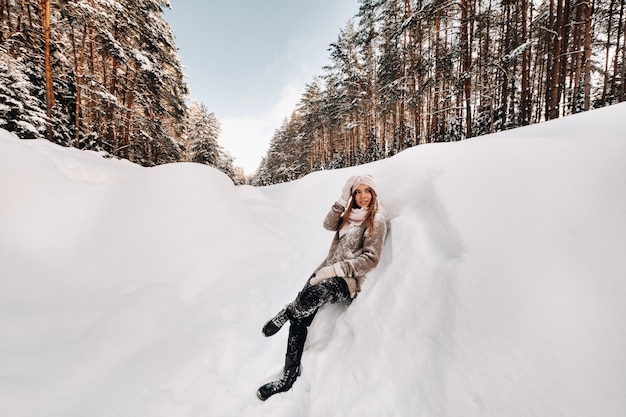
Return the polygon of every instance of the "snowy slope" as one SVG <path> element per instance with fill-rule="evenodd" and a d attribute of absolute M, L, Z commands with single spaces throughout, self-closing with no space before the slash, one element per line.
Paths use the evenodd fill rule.
<path fill-rule="evenodd" d="M 220 172 L 195 164 L 175 164 L 148 169 L 40 141 L 22 141 L 0 131 L 0 415 L 14 417 L 213 416 L 588 416 L 619 417 L 626 415 L 626 302 L 626 134 L 623 129 L 626 103 L 546 123 L 457 143 L 420 146 L 386 160 L 355 168 L 315 173 L 295 182 L 263 188 L 236 187 Z M 363 292 L 349 308 L 334 305 L 321 311 L 312 326 L 303 361 L 303 374 L 290 391 L 260 403 L 255 389 L 281 372 L 287 331 L 266 339 L 259 332 L 264 322 L 294 296 L 326 252 L 332 236 L 320 224 L 348 175 L 370 173 L 378 179 L 380 196 L 389 214 L 391 227 L 380 266 L 370 275 Z"/>

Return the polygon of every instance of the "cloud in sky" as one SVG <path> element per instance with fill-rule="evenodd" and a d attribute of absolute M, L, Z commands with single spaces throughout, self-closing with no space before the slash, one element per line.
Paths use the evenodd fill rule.
<path fill-rule="evenodd" d="M 222 130 L 219 143 L 235 157 L 235 165 L 241 166 L 247 174 L 253 174 L 260 163 L 268 148 L 269 143 L 276 130 L 281 126 L 283 122 L 293 111 L 302 93 L 302 80 L 293 79 L 283 87 L 280 99 L 267 109 L 261 109 L 258 113 L 232 117 L 220 118 Z"/>
<path fill-rule="evenodd" d="M 173 29 L 180 56 L 191 92 L 190 99 L 201 102 L 216 115 L 222 126 L 222 132 L 219 138 L 220 144 L 235 157 L 235 164 L 241 166 L 247 174 L 253 174 L 266 151 L 271 137 L 293 111 L 307 83 L 312 82 L 314 77 L 322 74 L 322 67 L 329 63 L 328 45 L 337 39 L 338 33 L 358 11 L 358 0 L 274 0 L 266 2 L 255 0 L 243 0 L 236 2 L 225 2 L 221 0 L 171 0 L 172 9 L 165 12 L 165 18 Z"/>
<path fill-rule="evenodd" d="M 252 174 L 258 166 L 266 152 L 270 141 L 275 132 L 283 123 L 286 118 L 290 117 L 300 99 L 306 85 L 313 81 L 314 77 L 322 73 L 321 67 L 327 62 L 321 59 L 315 62 L 315 66 L 309 64 L 311 55 L 315 53 L 316 42 L 309 38 L 298 37 L 289 40 L 287 48 L 283 54 L 275 56 L 264 71 L 267 75 L 278 71 L 282 74 L 280 80 L 283 84 L 280 90 L 280 95 L 269 102 L 270 106 L 266 108 L 260 107 L 257 112 L 248 112 L 242 115 L 228 116 L 221 118 L 217 115 L 222 125 L 222 132 L 220 136 L 220 144 L 236 157 L 235 164 L 241 166 L 247 174 Z"/>

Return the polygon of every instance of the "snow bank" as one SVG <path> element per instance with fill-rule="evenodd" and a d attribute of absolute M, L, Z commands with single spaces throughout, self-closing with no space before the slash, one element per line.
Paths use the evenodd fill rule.
<path fill-rule="evenodd" d="M 626 168 L 626 141 L 621 124 L 626 105 L 622 104 L 550 122 L 457 143 L 419 146 L 387 160 L 349 169 L 315 173 L 295 182 L 262 188 L 236 187 L 218 171 L 192 163 L 145 168 L 41 141 L 21 141 L 2 131 L 0 137 L 0 414 L 14 416 L 177 416 L 557 416 L 626 416 L 626 331 L 622 323 L 626 313 Z M 323 259 L 332 236 L 320 224 L 348 175 L 367 173 L 375 175 L 391 226 L 381 262 L 352 306 L 332 306 L 321 311 L 312 326 L 303 361 L 303 374 L 290 391 L 260 403 L 255 389 L 281 372 L 287 331 L 266 339 L 259 332 L 263 323 L 296 294 L 313 268 Z"/>

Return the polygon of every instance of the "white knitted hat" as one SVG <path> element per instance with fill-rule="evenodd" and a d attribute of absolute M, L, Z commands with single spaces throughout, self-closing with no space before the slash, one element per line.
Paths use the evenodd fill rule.
<path fill-rule="evenodd" d="M 369 187 L 376 192 L 376 183 L 374 179 L 371 175 L 365 175 L 357 177 L 351 189 L 351 192 L 354 193 L 354 192 L 358 186 L 363 184 Z"/>

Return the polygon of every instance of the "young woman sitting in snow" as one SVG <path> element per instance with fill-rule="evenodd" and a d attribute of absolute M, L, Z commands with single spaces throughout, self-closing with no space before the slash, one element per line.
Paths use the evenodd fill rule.
<path fill-rule="evenodd" d="M 288 320 L 290 325 L 285 363 L 282 377 L 278 380 L 265 384 L 258 389 L 257 395 L 262 401 L 277 393 L 289 390 L 300 373 L 300 363 L 307 334 L 307 330 L 319 308 L 328 303 L 350 302 L 360 290 L 365 274 L 378 265 L 387 229 L 386 220 L 378 205 L 374 179 L 370 176 L 359 176 L 348 179 L 337 202 L 332 206 L 324 221 L 324 227 L 329 230 L 336 231 L 328 255 L 293 301 L 263 326 L 263 335 L 268 336 L 275 335 Z"/>

